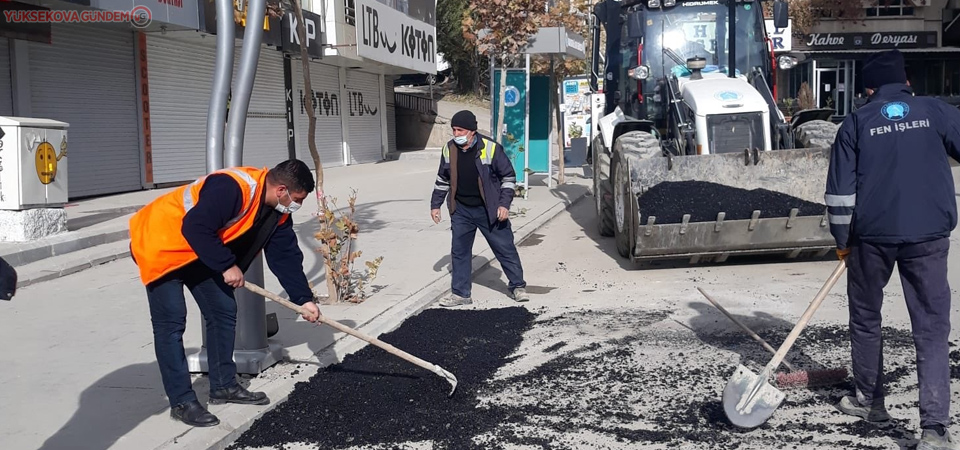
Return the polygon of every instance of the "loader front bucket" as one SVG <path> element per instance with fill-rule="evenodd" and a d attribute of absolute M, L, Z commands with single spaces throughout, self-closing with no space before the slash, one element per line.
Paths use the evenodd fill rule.
<path fill-rule="evenodd" d="M 792 258 L 809 252 L 821 257 L 836 246 L 830 233 L 823 199 L 829 162 L 829 149 L 791 149 L 783 150 L 672 157 L 628 158 L 631 178 L 631 190 L 637 196 L 634 260 L 689 258 L 693 262 L 708 259 L 722 262 L 732 255 L 747 254 L 780 253 Z"/>

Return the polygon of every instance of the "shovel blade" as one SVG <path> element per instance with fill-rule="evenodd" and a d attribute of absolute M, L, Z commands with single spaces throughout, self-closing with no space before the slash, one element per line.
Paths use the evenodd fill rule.
<path fill-rule="evenodd" d="M 759 379 L 757 375 L 742 365 L 739 365 L 737 370 L 729 380 L 723 392 L 723 403 L 725 414 L 732 424 L 741 428 L 752 429 L 766 422 L 773 414 L 786 397 L 782 392 L 764 380 Z M 755 383 L 763 383 L 754 395 Z"/>

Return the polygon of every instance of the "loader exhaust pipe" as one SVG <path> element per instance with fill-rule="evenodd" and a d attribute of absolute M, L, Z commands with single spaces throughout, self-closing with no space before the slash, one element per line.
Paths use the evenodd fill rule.
<path fill-rule="evenodd" d="M 728 33 L 729 37 L 728 54 L 729 58 L 728 65 L 728 76 L 731 78 L 736 78 L 736 41 L 737 37 L 736 28 L 736 0 L 727 0 L 728 10 Z"/>

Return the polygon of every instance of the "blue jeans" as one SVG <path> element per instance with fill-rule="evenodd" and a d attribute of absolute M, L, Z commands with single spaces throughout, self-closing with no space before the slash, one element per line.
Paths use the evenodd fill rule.
<path fill-rule="evenodd" d="M 883 301 L 883 288 L 887 285 L 895 263 L 898 267 L 908 310 L 911 319 L 917 359 L 921 427 L 936 425 L 949 425 L 949 413 L 951 397 L 948 341 L 950 328 L 951 295 L 947 277 L 947 258 L 950 243 L 948 237 L 918 244 L 888 245 L 857 243 L 847 258 L 848 270 L 848 290 L 853 367 L 855 387 L 866 401 L 882 400 L 885 395 L 883 373 L 883 345 L 881 333 L 881 309 Z"/>
<path fill-rule="evenodd" d="M 502 267 L 508 279 L 511 292 L 518 287 L 525 287 L 522 268 L 518 252 L 514 242 L 514 236 L 509 219 L 490 225 L 485 206 L 471 207 L 458 203 L 451 218 L 452 226 L 452 292 L 462 297 L 471 297 L 471 280 L 473 247 L 476 231 L 479 229 Z"/>
<path fill-rule="evenodd" d="M 192 388 L 182 338 L 186 325 L 187 312 L 183 287 L 187 286 L 197 303 L 205 320 L 208 369 L 211 392 L 235 386 L 236 365 L 233 359 L 237 307 L 232 288 L 224 283 L 221 275 L 210 272 L 204 277 L 182 277 L 175 274 L 148 286 L 147 291 L 153 328 L 155 351 L 165 392 L 172 407 L 190 401 L 196 401 L 197 397 Z"/>

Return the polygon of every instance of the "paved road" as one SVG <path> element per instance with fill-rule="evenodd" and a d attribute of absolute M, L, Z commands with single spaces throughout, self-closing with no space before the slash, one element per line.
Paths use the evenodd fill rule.
<path fill-rule="evenodd" d="M 840 415 L 832 405 L 851 388 L 849 383 L 827 388 L 788 390 L 786 401 L 765 426 L 751 432 L 736 430 L 727 422 L 720 401 L 724 385 L 741 359 L 754 366 L 764 366 L 770 357 L 699 295 L 695 287 L 702 287 L 777 347 L 835 266 L 835 261 L 770 262 L 756 259 L 720 265 L 669 267 L 636 270 L 617 257 L 612 239 L 600 239 L 595 232 L 592 204 L 585 200 L 557 218 L 520 246 L 520 250 L 533 299 L 525 307 L 538 316 L 517 350 L 477 393 L 481 405 L 488 409 L 454 420 L 482 420 L 497 411 L 498 422 L 472 438 L 482 448 L 696 448 L 767 449 L 772 448 L 835 449 L 866 448 L 891 449 L 914 448 L 919 436 L 915 360 L 908 320 L 896 273 L 888 288 L 884 314 L 887 371 L 890 379 L 888 407 L 895 420 L 884 426 L 871 425 Z M 787 358 L 801 368 L 850 367 L 844 279 L 835 288 Z M 517 307 L 501 294 L 505 279 L 496 263 L 475 279 L 473 310 Z M 414 441 L 355 448 L 448 448 L 420 439 Z M 287 448 L 313 449 L 318 446 L 301 443 Z M 960 363 L 960 351 L 954 351 L 954 364 Z M 951 315 L 955 323 L 959 315 L 956 306 Z M 955 383 L 952 398 L 960 399 Z M 955 271 L 951 278 L 955 286 L 959 280 Z M 954 346 L 959 333 L 952 333 Z"/>

